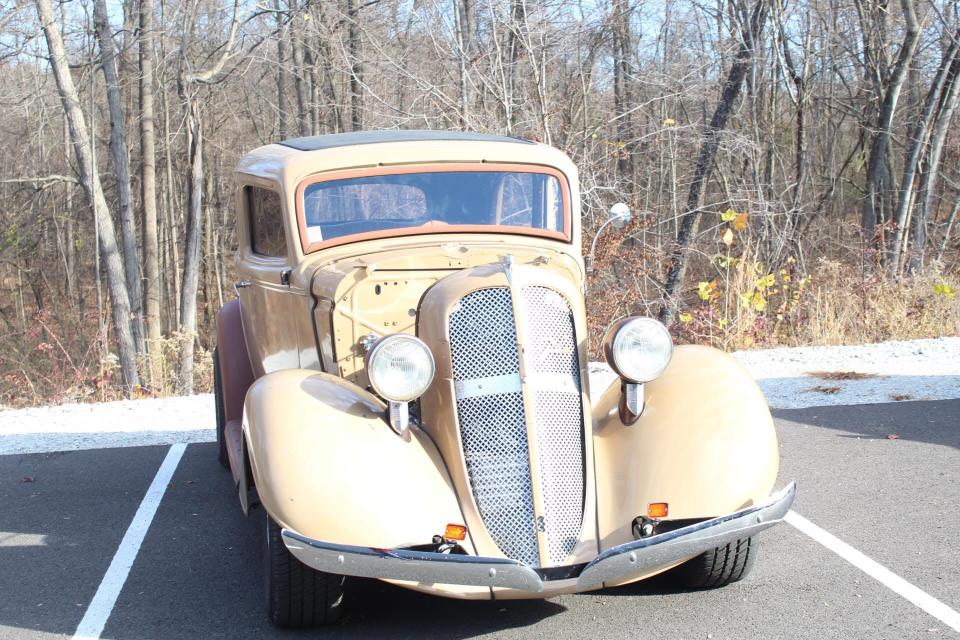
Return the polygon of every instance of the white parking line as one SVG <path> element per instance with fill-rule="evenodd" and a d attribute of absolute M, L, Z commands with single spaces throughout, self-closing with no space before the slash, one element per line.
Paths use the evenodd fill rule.
<path fill-rule="evenodd" d="M 954 630 L 960 633 L 960 614 L 939 600 L 931 596 L 833 535 L 793 511 L 789 511 L 783 520 L 788 523 L 896 593 L 936 618 Z"/>
<path fill-rule="evenodd" d="M 172 445 L 147 491 L 124 536 L 104 576 L 73 637 L 75 639 L 98 639 L 110 615 L 169 483 L 187 446 L 183 443 Z"/>

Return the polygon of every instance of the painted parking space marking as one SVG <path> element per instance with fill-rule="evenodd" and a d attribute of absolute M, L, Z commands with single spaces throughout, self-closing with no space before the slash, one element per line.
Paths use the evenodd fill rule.
<path fill-rule="evenodd" d="M 75 632 L 73 639 L 98 639 L 112 611 L 166 490 L 187 446 L 186 444 L 180 443 L 172 445 L 157 472 L 131 522 L 97 590 Z"/>
<path fill-rule="evenodd" d="M 784 516 L 784 521 L 833 552 L 868 575 L 954 630 L 960 633 L 960 613 L 928 594 L 833 535 L 791 510 Z"/>

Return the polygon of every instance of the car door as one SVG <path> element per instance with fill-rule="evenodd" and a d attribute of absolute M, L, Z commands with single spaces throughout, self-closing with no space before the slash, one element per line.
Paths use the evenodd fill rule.
<path fill-rule="evenodd" d="M 282 200 L 279 192 L 265 186 L 245 185 L 242 190 L 239 206 L 243 220 L 241 227 L 241 249 L 237 266 L 239 280 L 235 285 L 239 296 L 245 337 L 253 371 L 256 378 L 277 370 L 300 367 L 294 297 L 297 292 L 292 291 L 289 284 L 291 265 L 286 237 Z"/>

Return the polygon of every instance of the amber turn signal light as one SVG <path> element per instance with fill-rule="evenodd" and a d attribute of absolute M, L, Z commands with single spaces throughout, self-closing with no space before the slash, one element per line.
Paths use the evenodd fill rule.
<path fill-rule="evenodd" d="M 668 503 L 652 503 L 648 505 L 647 515 L 651 518 L 664 518 L 668 516 Z"/>
<path fill-rule="evenodd" d="M 451 524 L 447 524 L 445 529 L 444 536 L 445 539 L 452 540 L 463 541 L 466 536 L 467 529 L 465 525 Z"/>

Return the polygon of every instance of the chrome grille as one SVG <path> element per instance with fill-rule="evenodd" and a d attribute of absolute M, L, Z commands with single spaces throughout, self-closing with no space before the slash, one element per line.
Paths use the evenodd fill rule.
<path fill-rule="evenodd" d="M 580 370 L 572 312 L 565 298 L 553 290 L 545 287 L 524 287 L 523 298 L 525 349 L 525 373 L 532 388 L 541 490 L 543 496 L 545 528 L 550 559 L 553 564 L 562 563 L 574 549 L 581 533 L 584 501 L 584 481 L 583 424 Z M 539 377 L 545 381 L 543 385 L 536 383 Z"/>
<path fill-rule="evenodd" d="M 501 287 L 476 290 L 463 298 L 450 316 L 450 341 L 459 428 L 468 475 L 477 506 L 488 532 L 506 556 L 537 566 L 563 563 L 574 549 L 582 527 L 584 496 L 584 455 L 581 380 L 573 315 L 566 299 L 550 288 L 531 286 L 518 290 L 524 337 L 524 368 L 538 452 L 537 460 L 544 514 L 537 525 L 530 471 L 530 456 L 515 321 L 510 289 Z M 536 526 L 545 534 L 549 558 L 539 557 Z"/>
<path fill-rule="evenodd" d="M 516 375 L 515 390 L 471 397 L 458 390 L 456 405 L 466 467 L 479 512 L 490 535 L 506 556 L 536 566 L 540 565 L 536 536 L 524 405 L 519 383 L 519 365 L 513 309 L 509 290 L 504 287 L 477 290 L 461 299 L 459 307 L 450 315 L 450 339 L 454 380 L 460 390 L 467 383 L 502 376 Z"/>

